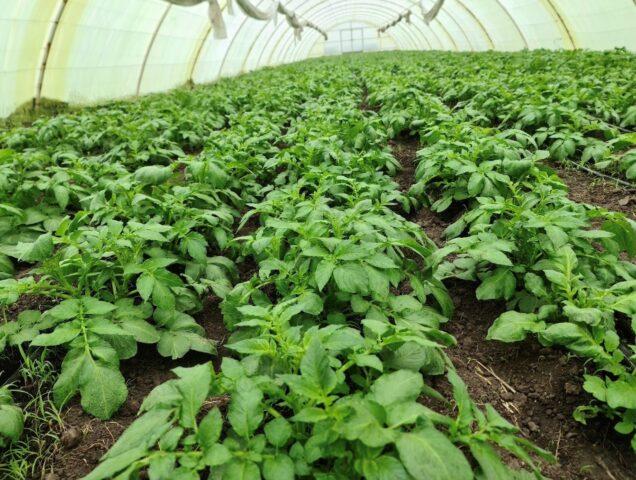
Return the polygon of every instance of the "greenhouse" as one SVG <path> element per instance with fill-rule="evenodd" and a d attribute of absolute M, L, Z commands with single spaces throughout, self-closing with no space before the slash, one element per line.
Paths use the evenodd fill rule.
<path fill-rule="evenodd" d="M 350 480 L 636 480 L 636 0 L 0 0 L 0 480 Z"/>

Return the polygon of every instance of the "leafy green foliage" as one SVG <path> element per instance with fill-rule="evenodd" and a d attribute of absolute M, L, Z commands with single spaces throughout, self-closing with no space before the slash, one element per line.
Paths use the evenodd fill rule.
<path fill-rule="evenodd" d="M 565 187 L 544 163 L 548 158 L 566 160 L 582 153 L 584 160 L 615 171 L 619 155 L 629 165 L 631 138 L 618 133 L 617 124 L 629 129 L 632 112 L 620 102 L 593 103 L 587 90 L 579 105 L 563 101 L 558 81 L 549 103 L 513 74 L 521 65 L 542 71 L 533 53 L 502 69 L 489 68 L 486 89 L 476 69 L 450 83 L 429 68 L 384 57 L 352 67 L 329 60 L 266 71 L 205 88 L 96 107 L 76 115 L 63 115 L 0 134 L 0 303 L 9 307 L 26 294 L 47 297 L 55 306 L 41 313 L 28 311 L 0 325 L 0 349 L 28 344 L 67 352 L 53 394 L 61 406 L 79 393 L 83 407 L 98 418 L 110 418 L 128 394 L 118 364 L 135 356 L 138 343 L 156 344 L 159 354 L 177 360 L 192 350 L 212 354 L 216 349 L 196 320 L 205 296 L 219 297 L 229 337 L 219 371 L 209 363 L 174 370 L 176 378 L 157 387 L 143 402 L 139 419 L 121 436 L 88 479 L 183 478 L 281 479 L 302 478 L 542 478 L 537 458 L 552 460 L 551 456 L 518 436 L 518 431 L 490 406 L 477 407 L 443 351 L 456 342 L 442 327 L 454 308 L 441 280 L 451 275 L 479 281 L 479 299 L 507 299 L 512 309 L 495 322 L 489 337 L 513 342 L 535 333 L 545 345 L 559 344 L 593 360 L 598 369 L 585 384 L 599 402 L 578 412 L 581 420 L 598 413 L 620 415 L 619 431 L 633 431 L 632 379 L 615 325 L 620 315 L 634 316 L 634 268 L 620 256 L 636 252 L 633 224 L 624 217 L 567 201 Z M 467 211 L 447 231 L 451 242 L 441 250 L 401 214 L 424 202 L 440 213 L 463 205 Z M 392 178 L 402 167 L 389 150 L 388 140 L 408 131 L 419 134 L 424 144 L 412 189 L 403 193 Z M 456 72 L 474 59 L 441 55 L 434 60 L 447 72 Z M 447 399 L 428 385 L 432 375 L 446 375 L 454 389 Z M 498 455 L 502 448 L 520 459 L 529 470 L 513 471 Z M 419 401 L 427 396 L 457 408 L 442 415 Z M 363 76 L 373 110 L 359 110 Z M 491 67 L 502 57 L 488 53 L 479 60 Z M 612 72 L 616 96 L 627 91 Z M 247 260 L 255 265 L 248 273 L 236 267 Z M 515 96 L 500 86 L 505 81 L 515 88 Z M 624 61 L 617 51 L 607 62 Z"/>
<path fill-rule="evenodd" d="M 19 439 L 22 434 L 24 426 L 24 416 L 21 409 L 15 405 L 11 393 L 7 387 L 0 387 L 0 447 L 5 447 L 10 443 Z"/>
<path fill-rule="evenodd" d="M 595 403 L 578 409 L 574 416 L 581 421 L 600 413 L 619 420 L 615 428 L 622 433 L 633 434 L 634 411 L 628 398 L 636 375 L 634 368 L 634 299 L 636 284 L 636 268 L 631 260 L 636 254 L 636 222 L 620 214 L 570 201 L 566 187 L 546 164 L 546 160 L 594 163 L 595 167 L 632 178 L 634 133 L 626 130 L 633 112 L 634 95 L 623 77 L 623 69 L 634 57 L 619 50 L 598 57 L 585 55 L 535 54 L 509 57 L 503 64 L 499 53 L 476 58 L 442 55 L 441 72 L 463 72 L 461 78 L 415 65 L 399 65 L 400 73 L 389 79 L 379 73 L 369 84 L 370 99 L 381 105 L 379 116 L 389 124 L 403 110 L 408 121 L 400 128 L 419 134 L 423 144 L 410 194 L 437 212 L 465 210 L 445 232 L 449 242 L 433 256 L 435 261 L 450 258 L 438 271 L 440 278 L 455 277 L 480 282 L 475 293 L 480 300 L 505 300 L 510 310 L 501 315 L 490 329 L 488 338 L 508 342 L 519 341 L 533 333 L 543 345 L 559 345 L 592 362 L 586 390 L 594 393 Z M 550 71 L 551 62 L 561 62 L 566 55 L 569 66 Z M 600 64 L 608 66 L 607 75 L 599 75 Z"/>

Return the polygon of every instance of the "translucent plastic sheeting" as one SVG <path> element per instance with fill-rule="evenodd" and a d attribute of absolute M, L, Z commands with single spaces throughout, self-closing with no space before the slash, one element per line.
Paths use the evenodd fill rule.
<path fill-rule="evenodd" d="M 285 21 L 263 22 L 248 18 L 239 10 L 233 15 L 227 14 L 225 1 L 221 2 L 228 33 L 228 39 L 214 39 L 205 3 L 192 7 L 179 7 L 160 0 L 0 0 L 0 116 L 5 117 L 21 105 L 40 97 L 75 103 L 86 103 L 170 89 L 188 82 L 202 83 L 269 65 L 275 65 L 329 53 L 324 38 L 313 30 L 306 30 L 300 41 Z M 347 22 L 375 28 L 386 24 L 408 9 L 413 11 L 411 24 L 401 22 L 377 40 L 378 49 L 483 51 L 488 49 L 515 50 L 526 48 L 575 48 L 608 49 L 621 46 L 636 52 L 636 6 L 633 0 L 447 0 L 436 19 L 428 25 L 422 20 L 417 0 L 287 0 L 285 6 L 335 36 Z M 271 5 L 271 0 L 251 0 L 255 6 L 264 9 Z M 436 0 L 424 0 L 429 9 Z"/>
<path fill-rule="evenodd" d="M 33 100 L 42 53 L 50 26 L 56 6 L 54 2 L 47 0 L 24 2 L 11 2 L 5 6 L 6 0 L 0 0 L 0 117 L 6 117 L 19 106 Z"/>

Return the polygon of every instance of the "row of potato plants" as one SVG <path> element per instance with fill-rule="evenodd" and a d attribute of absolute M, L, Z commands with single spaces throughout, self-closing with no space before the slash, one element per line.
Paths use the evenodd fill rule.
<path fill-rule="evenodd" d="M 408 79 L 406 84 L 394 83 L 391 96 L 400 97 L 411 97 L 416 103 L 422 92 L 433 94 L 449 107 L 449 113 L 463 115 L 472 125 L 526 133 L 538 147 L 547 151 L 554 160 L 586 166 L 632 181 L 636 180 L 636 81 L 632 73 L 636 67 L 636 56 L 622 49 L 609 52 L 553 52 L 540 50 L 515 54 L 496 52 L 474 55 L 457 55 L 452 53 L 436 52 L 425 56 L 415 53 L 407 53 L 393 67 L 396 78 Z M 398 109 L 387 113 L 391 126 L 400 129 L 404 127 L 405 112 Z M 379 64 L 371 75 L 377 73 L 383 78 L 384 65 Z"/>
<path fill-rule="evenodd" d="M 0 326 L 0 349 L 21 347 L 64 347 L 67 351 L 52 395 L 60 408 L 79 392 L 83 409 L 102 419 L 108 419 L 126 400 L 127 388 L 119 369 L 120 361 L 135 357 L 138 343 L 156 344 L 160 354 L 177 360 L 191 350 L 213 354 L 215 347 L 191 315 L 201 310 L 201 297 L 209 290 L 221 297 L 231 289 L 237 268 L 228 257 L 235 221 L 252 197 L 257 175 L 234 152 L 233 142 L 243 142 L 243 155 L 261 154 L 279 134 L 292 108 L 304 99 L 305 91 L 287 91 L 279 109 L 269 114 L 256 130 L 249 127 L 257 112 L 241 113 L 242 106 L 260 98 L 264 110 L 272 100 L 269 94 L 237 84 L 223 84 L 208 92 L 182 93 L 147 99 L 142 102 L 103 107 L 77 116 L 69 115 L 38 121 L 31 127 L 3 133 L 2 143 L 9 148 L 0 151 L 2 178 L 0 200 L 2 243 L 0 251 L 3 278 L 0 282 L 0 294 L 5 320 Z M 44 310 L 22 310 L 16 318 L 8 318 L 8 308 L 26 295 L 39 300 Z M 185 155 L 181 147 L 194 149 L 197 134 L 210 146 L 229 145 L 194 157 Z M 179 113 L 194 110 L 192 128 L 185 145 L 186 126 Z M 177 137 L 171 122 L 182 127 Z"/>
<path fill-rule="evenodd" d="M 416 401 L 424 394 L 444 400 L 424 382 L 423 374 L 440 375 L 448 369 L 441 348 L 455 342 L 439 328 L 445 317 L 425 303 L 428 296 L 446 314 L 452 307 L 430 261 L 434 246 L 415 225 L 408 223 L 390 208 L 402 197 L 383 170 L 395 172 L 396 162 L 380 144 L 386 140 L 356 108 L 362 90 L 345 69 L 342 83 L 331 80 L 319 101 L 306 103 L 302 116 L 292 124 L 283 141 L 290 146 L 263 165 L 278 172 L 273 185 L 264 186 L 265 198 L 243 217 L 243 224 L 256 217 L 259 227 L 249 235 L 235 239 L 242 245 L 242 253 L 258 262 L 258 273 L 232 290 L 222 303 L 225 322 L 232 335 L 225 347 L 236 353 L 237 358 L 223 358 L 220 371 L 215 373 L 209 364 L 177 371 L 178 378 L 159 387 L 144 401 L 142 417 L 121 437 L 89 479 L 130 478 L 147 468 L 151 478 L 198 478 L 208 470 L 211 478 L 384 478 L 473 478 L 473 468 L 457 445 L 467 445 L 479 466 L 490 478 L 525 476 L 525 472 L 513 472 L 501 462 L 492 443 L 526 460 L 540 477 L 529 452 L 550 456 L 514 434 L 518 431 L 489 407 L 483 412 L 470 399 L 465 387 L 452 369 L 447 370 L 459 411 L 455 418 L 442 415 Z M 408 283 L 413 293 L 400 296 L 391 291 Z M 214 405 L 226 396 L 231 398 L 226 412 Z M 209 391 L 200 389 L 208 379 Z"/>
<path fill-rule="evenodd" d="M 453 307 L 443 286 L 436 278 L 435 247 L 418 228 L 394 212 L 395 203 L 408 210 L 410 201 L 389 178 L 400 167 L 387 149 L 383 124 L 356 109 L 363 90 L 348 68 L 328 62 L 260 74 L 258 88 L 253 88 L 254 77 L 221 85 L 227 98 L 212 115 L 221 129 L 202 132 L 203 152 L 195 157 L 178 154 L 182 139 L 164 138 L 171 154 L 158 153 L 141 140 L 117 160 L 118 142 L 134 142 L 117 118 L 119 114 L 152 131 L 156 127 L 139 119 L 142 109 L 128 104 L 87 113 L 84 119 L 49 120 L 63 130 L 44 139 L 48 121 L 4 135 L 6 170 L 22 176 L 7 185 L 3 204 L 21 211 L 8 211 L 7 229 L 19 236 L 3 247 L 9 277 L 17 266 L 39 262 L 34 271 L 1 282 L 2 301 L 9 306 L 24 295 L 38 295 L 58 304 L 43 313 L 28 310 L 3 325 L 5 345 L 63 346 L 69 349 L 53 393 L 63 404 L 79 390 L 85 410 L 105 419 L 126 399 L 125 385 L 118 369 L 119 361 L 135 355 L 137 342 L 156 343 L 160 354 L 178 358 L 191 349 L 212 352 L 213 346 L 190 315 L 200 308 L 200 297 L 210 290 L 222 299 L 225 324 L 233 334 L 227 346 L 236 355 L 223 359 L 219 373 L 208 364 L 174 370 L 178 378 L 157 387 L 143 403 L 140 417 L 117 442 L 89 478 L 138 478 L 144 471 L 153 479 L 238 478 L 474 478 L 524 478 L 531 473 L 510 470 L 500 459 L 496 448 L 504 448 L 525 461 L 540 479 L 533 455 L 551 456 L 515 434 L 519 431 L 489 406 L 478 409 L 442 351 L 455 341 L 440 328 Z M 169 120 L 183 108 L 210 108 L 205 89 L 189 97 L 182 93 L 142 101 Z M 456 411 L 448 417 L 419 402 L 423 394 L 444 403 L 444 398 L 425 383 L 423 375 L 445 374 L 452 385 Z M 98 143 L 86 150 L 85 125 L 113 128 L 116 145 Z M 248 203 L 252 209 L 242 220 L 258 219 L 259 228 L 245 237 L 233 238 L 234 220 Z M 258 263 L 258 273 L 238 285 L 234 260 L 246 257 Z M 277 148 L 282 127 L 299 113 L 284 137 L 285 148 Z M 69 189 L 68 203 L 60 202 L 60 186 Z M 92 121 L 94 113 L 109 120 Z"/>
<path fill-rule="evenodd" d="M 590 418 L 602 414 L 614 420 L 616 432 L 632 436 L 632 446 L 636 450 L 636 343 L 636 267 L 632 260 L 636 255 L 636 222 L 622 214 L 568 200 L 566 187 L 545 162 L 551 152 L 541 149 L 534 136 L 517 129 L 483 127 L 474 112 L 449 108 L 443 99 L 419 87 L 419 75 L 411 76 L 411 69 L 401 65 L 400 78 L 378 75 L 368 76 L 371 104 L 382 105 L 378 114 L 388 126 L 401 114 L 406 120 L 394 134 L 406 131 L 419 135 L 422 145 L 410 194 L 440 214 L 449 211 L 461 212 L 445 232 L 448 243 L 433 256 L 449 258 L 439 269 L 440 278 L 453 277 L 480 282 L 475 294 L 479 300 L 505 300 L 509 310 L 496 319 L 489 331 L 488 339 L 517 343 L 533 333 L 546 346 L 561 346 L 590 362 L 582 387 L 595 398 L 590 405 L 580 406 L 574 413 L 576 419 L 584 423 Z M 404 86 L 413 92 L 407 96 L 398 94 Z M 390 62 L 385 62 L 379 69 L 390 69 Z"/>

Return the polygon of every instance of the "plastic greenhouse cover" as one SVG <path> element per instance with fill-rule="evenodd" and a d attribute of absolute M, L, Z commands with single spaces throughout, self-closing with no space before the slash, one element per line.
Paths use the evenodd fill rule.
<path fill-rule="evenodd" d="M 220 31 L 220 23 L 210 23 L 208 0 L 193 6 L 174 5 L 161 0 L 0 0 L 0 117 L 7 117 L 17 108 L 41 98 L 73 103 L 87 103 L 165 90 L 190 82 L 201 83 L 259 68 L 321 55 L 334 50 L 320 32 L 306 28 L 302 35 L 286 21 L 267 21 L 250 18 L 238 7 L 230 14 L 225 0 L 217 0 L 226 32 Z M 434 20 L 427 24 L 419 7 L 430 12 L 438 0 L 286 0 L 281 7 L 295 14 L 295 22 L 309 22 L 328 35 L 348 22 L 357 22 L 376 30 L 392 22 L 407 10 L 412 10 L 411 23 L 402 21 L 380 35 L 374 49 L 512 50 L 541 48 L 558 49 L 585 48 L 601 50 L 622 47 L 636 52 L 636 5 L 634 0 L 446 0 Z M 270 12 L 278 3 L 271 0 L 240 0 L 244 7 L 262 13 Z M 190 4 L 199 0 L 176 0 Z"/>

